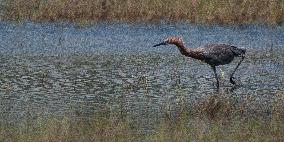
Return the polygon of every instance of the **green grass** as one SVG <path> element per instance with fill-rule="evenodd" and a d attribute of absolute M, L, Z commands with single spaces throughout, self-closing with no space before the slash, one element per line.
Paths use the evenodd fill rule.
<path fill-rule="evenodd" d="M 174 113 L 166 111 L 156 122 L 152 128 L 146 129 L 141 125 L 138 117 L 132 119 L 126 115 L 121 115 L 119 111 L 111 110 L 106 107 L 105 110 L 96 113 L 90 118 L 78 116 L 74 118 L 70 117 L 40 117 L 29 119 L 21 124 L 0 123 L 0 141 L 23 142 L 29 141 L 30 142 L 55 142 L 59 141 L 66 142 L 78 142 L 103 141 L 107 142 L 128 141 L 153 141 L 170 142 L 175 141 L 182 142 L 186 141 L 209 142 L 239 142 L 248 141 L 252 142 L 265 141 L 284 141 L 284 124 L 283 97 L 276 100 L 271 111 L 272 115 L 268 117 L 257 114 L 253 115 L 249 113 L 244 113 L 249 109 L 244 106 L 237 107 L 231 104 L 228 99 L 216 96 L 212 96 L 203 102 L 190 107 L 187 105 L 182 105 Z"/>
<path fill-rule="evenodd" d="M 113 117 L 95 117 L 91 120 L 77 120 L 75 121 L 67 117 L 61 118 L 54 118 L 34 120 L 31 124 L 25 124 L 21 126 L 14 126 L 6 124 L 2 124 L 0 128 L 0 141 L 26 142 L 28 141 L 32 142 L 63 141 L 69 142 L 70 141 L 80 141 L 84 142 L 95 141 L 143 141 L 159 141 L 163 142 L 180 141 L 200 141 L 204 142 L 213 141 L 233 141 L 237 142 L 248 141 L 284 141 L 284 121 L 275 119 L 268 120 L 264 120 L 253 118 L 238 118 L 231 120 L 224 119 L 214 120 L 205 118 L 193 117 L 186 114 L 182 114 L 175 119 L 161 119 L 152 131 L 145 133 L 147 134 L 142 133 L 143 129 L 138 127 L 133 127 L 133 124 L 127 120 L 123 120 Z"/>
<path fill-rule="evenodd" d="M 22 0 L 3 0 L 1 4 L 3 8 L 1 11 L 1 19 L 17 21 L 25 20 L 42 21 L 52 21 L 65 20 L 84 24 L 92 22 L 106 21 L 113 22 L 117 21 L 130 22 L 159 22 L 163 21 L 170 22 L 175 22 L 184 21 L 192 23 L 221 24 L 237 24 L 254 23 L 277 24 L 282 24 L 284 20 L 284 0 L 203 0 L 154 0 L 156 1 L 150 0 L 32 0 L 28 1 Z"/>

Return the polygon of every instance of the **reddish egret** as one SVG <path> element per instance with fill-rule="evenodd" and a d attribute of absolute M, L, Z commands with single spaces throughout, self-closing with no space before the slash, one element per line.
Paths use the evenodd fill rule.
<path fill-rule="evenodd" d="M 182 38 L 178 37 L 170 37 L 161 43 L 154 45 L 154 47 L 162 45 L 173 44 L 177 46 L 182 55 L 196 59 L 203 61 L 211 66 L 214 72 L 217 83 L 217 88 L 219 88 L 219 83 L 217 74 L 216 70 L 216 66 L 228 64 L 235 59 L 233 58 L 236 57 L 241 57 L 241 59 L 233 71 L 230 76 L 230 81 L 232 84 L 236 84 L 234 80 L 235 79 L 233 76 L 235 72 L 241 63 L 244 59 L 246 50 L 244 49 L 238 48 L 234 46 L 226 44 L 210 44 L 196 48 L 192 49 L 190 48 L 186 48 L 183 43 Z"/>

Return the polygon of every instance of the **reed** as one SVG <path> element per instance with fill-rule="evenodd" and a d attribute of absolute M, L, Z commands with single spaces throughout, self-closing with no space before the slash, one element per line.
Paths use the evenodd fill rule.
<path fill-rule="evenodd" d="M 64 142 L 75 141 L 89 142 L 90 141 L 104 141 L 108 142 L 117 141 L 159 141 L 163 142 L 168 141 L 195 141 L 199 142 L 206 141 L 226 141 L 230 142 L 255 141 L 283 141 L 284 139 L 283 133 L 284 129 L 284 124 L 283 120 L 273 119 L 269 120 L 265 120 L 254 118 L 246 118 L 229 120 L 217 119 L 219 120 L 206 119 L 202 119 L 185 114 L 180 115 L 174 119 L 161 119 L 159 123 L 155 127 L 155 129 L 147 133 L 143 133 L 144 129 L 140 127 L 137 127 L 128 121 L 118 119 L 103 117 L 99 118 L 95 117 L 91 120 L 85 121 L 79 120 L 75 121 L 70 118 L 65 117 L 60 119 L 56 118 L 42 119 L 34 120 L 32 124 L 27 124 L 19 126 L 15 125 L 3 124 L 0 125 L 0 141 L 9 141 L 18 142 L 27 141 L 31 142 L 60 141 Z"/>
<path fill-rule="evenodd" d="M 133 118 L 120 114 L 119 110 L 112 110 L 107 107 L 103 110 L 95 113 L 92 117 L 84 117 L 80 115 L 76 117 L 47 117 L 27 118 L 29 120 L 22 124 L 15 124 L 0 122 L 0 141 L 11 141 L 16 142 L 27 141 L 31 142 L 60 141 L 64 142 L 75 141 L 104 141 L 108 142 L 117 141 L 159 141 L 163 142 L 172 141 L 198 141 L 196 142 L 219 141 L 237 142 L 248 141 L 283 141 L 284 137 L 283 133 L 284 127 L 283 95 L 278 95 L 281 97 L 275 101 L 272 108 L 270 117 L 267 116 L 263 117 L 257 114 L 250 115 L 249 113 L 243 113 L 250 109 L 246 105 L 239 107 L 233 106 L 229 99 L 213 96 L 202 102 L 193 106 L 189 106 L 182 103 L 174 113 L 166 111 L 158 120 L 155 120 L 154 127 L 147 129 L 139 123 L 141 118 Z"/>
<path fill-rule="evenodd" d="M 53 21 L 64 20 L 81 23 L 97 22 L 104 21 L 113 22 L 117 21 L 128 22 L 159 22 L 163 21 L 170 22 L 176 22 L 185 21 L 191 23 L 222 24 L 239 24 L 254 23 L 277 24 L 282 24 L 284 20 L 284 0 L 278 0 L 228 0 L 174 0 L 176 1 L 168 0 L 88 0 L 32 0 L 28 1 L 22 0 L 2 0 L 1 4 L 2 9 L 1 14 L 1 19 L 17 21 L 25 20 L 40 21 Z"/>

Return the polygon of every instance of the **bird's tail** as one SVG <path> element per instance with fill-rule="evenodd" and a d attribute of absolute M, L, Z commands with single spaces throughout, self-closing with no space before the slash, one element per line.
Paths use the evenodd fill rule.
<path fill-rule="evenodd" d="M 246 50 L 247 49 L 240 48 L 234 47 L 236 46 L 231 46 L 232 48 L 231 49 L 233 53 L 237 56 L 243 56 L 241 57 L 245 56 Z"/>

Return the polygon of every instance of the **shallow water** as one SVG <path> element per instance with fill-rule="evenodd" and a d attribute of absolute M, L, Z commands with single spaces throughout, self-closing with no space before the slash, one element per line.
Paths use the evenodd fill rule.
<path fill-rule="evenodd" d="M 221 79 L 220 92 L 235 101 L 237 106 L 240 102 L 249 101 L 250 105 L 247 109 L 251 112 L 270 114 L 273 103 L 284 93 L 284 27 L 268 27 L 260 25 L 253 25 L 234 27 L 207 26 L 180 24 L 172 25 L 166 24 L 154 25 L 104 24 L 99 24 L 83 28 L 79 28 L 72 24 L 60 23 L 54 24 L 48 23 L 36 24 L 28 22 L 21 24 L 2 22 L 0 26 L 0 63 L 1 76 L 0 81 L 0 115 L 1 121 L 13 121 L 22 120 L 30 116 L 53 115 L 57 116 L 70 115 L 90 116 L 95 112 L 106 107 L 118 110 L 125 114 L 129 114 L 132 118 L 139 117 L 143 119 L 156 119 L 165 111 L 178 109 L 179 105 L 184 102 L 188 105 L 192 105 L 217 93 L 213 73 L 210 67 L 204 63 L 181 56 L 175 46 L 151 47 L 169 36 L 175 35 L 182 36 L 187 47 L 195 47 L 209 43 L 228 43 L 247 49 L 247 56 L 235 74 L 239 87 L 233 87 L 229 82 L 228 76 L 237 63 L 238 59 L 224 67 L 226 75 Z"/>

